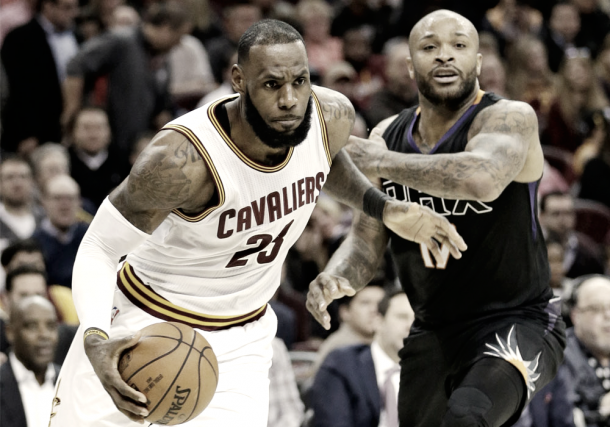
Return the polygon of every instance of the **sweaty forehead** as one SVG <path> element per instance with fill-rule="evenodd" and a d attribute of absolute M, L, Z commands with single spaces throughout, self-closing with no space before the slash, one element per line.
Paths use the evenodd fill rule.
<path fill-rule="evenodd" d="M 430 14 L 420 20 L 412 29 L 409 40 L 416 43 L 422 39 L 434 36 L 444 35 L 448 34 L 453 35 L 462 35 L 478 42 L 478 34 L 473 24 L 467 19 L 455 13 L 448 11 L 438 11 Z"/>
<path fill-rule="evenodd" d="M 294 73 L 299 73 L 308 70 L 308 62 L 306 52 L 303 44 L 299 42 L 294 43 L 267 45 L 255 45 L 250 48 L 248 59 L 246 67 L 250 75 L 254 78 L 258 78 L 270 73 L 275 74 L 283 74 L 287 72 Z"/>

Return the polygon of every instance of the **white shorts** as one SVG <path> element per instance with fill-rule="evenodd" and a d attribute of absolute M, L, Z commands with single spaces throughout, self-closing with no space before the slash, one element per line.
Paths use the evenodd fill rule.
<path fill-rule="evenodd" d="M 208 407 L 196 418 L 182 425 L 189 427 L 267 427 L 269 388 L 268 371 L 271 365 L 272 355 L 271 343 L 277 328 L 277 318 L 269 305 L 264 316 L 243 326 L 236 326 L 229 329 L 209 332 L 197 329 L 210 343 L 217 357 L 219 370 L 219 380 L 216 392 Z M 61 369 L 56 388 L 56 398 L 53 405 L 50 427 L 142 427 L 142 424 L 131 421 L 117 409 L 96 375 L 85 353 L 82 339 L 84 331 L 79 328 Z M 114 306 L 116 315 L 109 333 L 111 338 L 127 336 L 149 325 L 162 321 L 133 305 L 117 287 L 115 291 Z"/>

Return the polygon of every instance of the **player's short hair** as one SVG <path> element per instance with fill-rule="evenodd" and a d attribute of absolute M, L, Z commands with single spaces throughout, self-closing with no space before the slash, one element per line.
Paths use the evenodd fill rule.
<path fill-rule="evenodd" d="M 179 2 L 174 0 L 166 0 L 152 3 L 146 10 L 143 16 L 143 22 L 150 24 L 157 27 L 167 25 L 175 31 L 191 20 L 187 8 Z"/>
<path fill-rule="evenodd" d="M 293 27 L 285 22 L 273 19 L 263 19 L 250 26 L 241 37 L 238 43 L 238 64 L 242 64 L 248 60 L 251 47 L 258 45 L 267 45 L 288 44 L 301 41 L 304 44 L 303 36 Z"/>
<path fill-rule="evenodd" d="M 390 289 L 386 289 L 384 297 L 382 299 L 378 304 L 378 311 L 381 316 L 385 317 L 390 305 L 391 300 L 396 296 L 405 293 L 402 289 L 397 287 L 393 287 Z"/>
<path fill-rule="evenodd" d="M 16 255 L 21 252 L 32 253 L 37 252 L 42 253 L 40 246 L 36 240 L 29 238 L 30 239 L 19 240 L 8 246 L 2 251 L 0 258 L 0 262 L 3 267 L 7 267 L 11 262 Z"/>
<path fill-rule="evenodd" d="M 25 275 L 34 274 L 42 276 L 46 284 L 47 280 L 46 273 L 42 270 L 32 265 L 22 265 L 8 272 L 6 276 L 5 283 L 5 291 L 9 292 L 12 290 L 14 282 L 16 278 Z"/>

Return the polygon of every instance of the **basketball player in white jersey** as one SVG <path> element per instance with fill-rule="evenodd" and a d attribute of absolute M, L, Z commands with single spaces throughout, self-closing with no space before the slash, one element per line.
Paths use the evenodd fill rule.
<path fill-rule="evenodd" d="M 267 304 L 278 287 L 283 259 L 306 225 L 323 185 L 325 191 L 355 208 L 364 210 L 403 237 L 430 245 L 447 244 L 458 259 L 467 246 L 445 219 L 420 205 L 386 200 L 357 169 L 341 149 L 347 141 L 354 122 L 354 108 L 343 95 L 310 84 L 306 51 L 300 34 L 287 24 L 266 19 L 249 28 L 238 43 L 238 63 L 232 68 L 232 83 L 237 95 L 218 100 L 183 116 L 165 126 L 141 154 L 128 177 L 102 204 L 82 243 L 75 263 L 73 289 L 81 325 L 59 377 L 51 418 L 50 427 L 106 427 L 139 425 L 148 414 L 143 394 L 129 387 L 120 377 L 116 367 L 121 352 L 137 343 L 139 329 L 160 321 L 177 321 L 193 326 L 208 339 L 219 361 L 219 381 L 215 396 L 204 412 L 187 425 L 197 427 L 266 427 L 268 400 L 268 371 L 271 361 L 271 343 L 278 321 Z M 127 253 L 127 257 L 116 280 L 119 259 Z M 332 291 L 335 296 L 345 291 L 339 288 Z"/>

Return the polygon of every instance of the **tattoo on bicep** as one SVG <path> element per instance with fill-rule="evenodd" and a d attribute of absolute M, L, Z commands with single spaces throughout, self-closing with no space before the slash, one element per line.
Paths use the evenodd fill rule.
<path fill-rule="evenodd" d="M 191 162 L 191 155 L 187 149 L 180 151 L 181 155 L 171 158 L 162 153 L 155 153 L 147 158 L 133 170 L 128 183 L 128 190 L 130 195 L 144 206 L 149 208 L 162 207 L 174 208 L 187 199 L 190 191 L 192 182 L 183 170 L 186 165 Z"/>
<path fill-rule="evenodd" d="M 532 111 L 528 111 L 522 107 L 514 108 L 502 110 L 488 108 L 482 111 L 477 118 L 480 124 L 479 129 L 476 133 L 501 133 L 509 135 L 513 135 L 517 134 L 526 137 L 530 136 L 537 128 L 537 119 L 535 115 Z"/>

